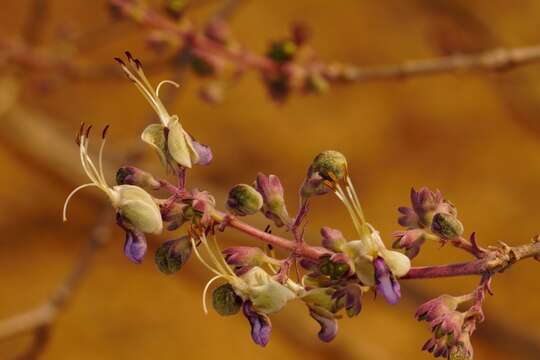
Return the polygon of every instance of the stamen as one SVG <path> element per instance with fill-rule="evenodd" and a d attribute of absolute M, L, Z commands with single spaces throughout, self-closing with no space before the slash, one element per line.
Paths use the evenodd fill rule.
<path fill-rule="evenodd" d="M 223 277 L 224 276 L 219 275 L 210 279 L 206 284 L 203 291 L 202 296 L 202 300 L 203 310 L 205 315 L 208 315 L 208 309 L 206 303 L 206 295 L 209 288 L 212 283 L 216 280 Z"/>
<path fill-rule="evenodd" d="M 99 173 L 104 184 L 106 184 L 103 167 L 103 152 L 106 141 L 106 137 L 108 129 L 109 129 L 109 124 L 108 126 L 107 124 L 102 133 L 102 140 L 99 151 L 98 159 Z"/>
<path fill-rule="evenodd" d="M 210 256 L 211 259 L 216 267 L 222 274 L 226 274 L 227 272 L 225 269 L 218 260 L 214 253 L 208 244 L 207 237 L 203 234 L 200 238 L 201 241 L 205 247 Z"/>
<path fill-rule="evenodd" d="M 209 265 L 208 264 L 202 257 L 198 250 L 193 237 L 191 237 L 192 247 L 197 257 L 202 264 L 208 269 L 212 272 L 216 274 L 216 275 L 223 276 L 221 273 Z"/>
<path fill-rule="evenodd" d="M 349 176 L 347 174 L 346 179 L 347 183 L 351 190 L 352 194 L 352 198 L 356 204 L 357 207 L 360 215 L 363 221 L 365 221 L 363 211 L 360 202 L 353 184 Z"/>
<path fill-rule="evenodd" d="M 99 186 L 94 183 L 88 183 L 79 186 L 72 191 L 68 196 L 65 201 L 63 208 L 63 220 L 64 222 L 67 221 L 67 208 L 70 200 L 78 191 L 87 187 L 95 186 L 97 187 Z"/>
<path fill-rule="evenodd" d="M 162 80 L 158 85 L 156 89 L 156 93 L 157 97 L 159 97 L 159 93 L 160 89 L 163 84 L 170 84 L 176 87 L 177 88 L 181 87 L 180 86 L 179 84 L 171 80 Z"/>
<path fill-rule="evenodd" d="M 336 195 L 342 202 L 345 206 L 349 213 L 353 222 L 354 226 L 357 231 L 360 236 L 362 233 L 361 228 L 362 230 L 361 224 L 360 224 L 356 214 L 352 207 L 347 198 L 340 188 L 335 192 Z"/>
<path fill-rule="evenodd" d="M 222 252 L 220 248 L 217 240 L 217 236 L 214 234 L 212 238 L 213 240 L 214 247 L 216 248 L 218 255 L 219 253 L 219 258 L 227 271 L 233 276 L 237 276 L 236 275 L 229 265 L 227 263 L 222 255 Z"/>

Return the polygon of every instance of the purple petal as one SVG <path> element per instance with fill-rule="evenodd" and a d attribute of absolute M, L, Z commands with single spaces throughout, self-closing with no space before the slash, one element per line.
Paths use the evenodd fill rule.
<path fill-rule="evenodd" d="M 321 327 L 320 331 L 319 331 L 318 335 L 321 341 L 326 342 L 330 342 L 334 339 L 337 334 L 338 329 L 338 325 L 336 319 L 322 316 L 316 312 L 310 309 L 310 315 L 318 322 Z"/>
<path fill-rule="evenodd" d="M 126 236 L 124 246 L 124 252 L 127 257 L 133 262 L 138 264 L 142 262 L 147 249 L 147 245 L 146 240 L 143 233 L 138 231 L 130 231 L 126 231 Z"/>
<path fill-rule="evenodd" d="M 258 345 L 265 347 L 269 342 L 272 329 L 271 323 L 269 318 L 266 314 L 258 313 L 253 309 L 250 301 L 245 301 L 243 305 L 243 312 L 246 317 L 250 323 L 251 327 L 251 336 L 254 342 Z"/>
<path fill-rule="evenodd" d="M 213 155 L 210 147 L 206 145 L 200 143 L 193 139 L 192 140 L 192 144 L 195 150 L 198 154 L 199 155 L 199 159 L 197 163 L 199 165 L 209 165 L 213 158 Z"/>
<path fill-rule="evenodd" d="M 395 279 L 389 268 L 381 257 L 379 257 L 374 260 L 373 264 L 375 269 L 375 282 L 377 287 L 377 291 L 382 294 L 389 304 L 397 304 L 401 296 L 400 287 L 399 283 Z"/>

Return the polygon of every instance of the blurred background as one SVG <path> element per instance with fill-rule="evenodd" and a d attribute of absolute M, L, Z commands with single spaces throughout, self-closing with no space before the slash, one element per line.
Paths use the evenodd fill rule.
<path fill-rule="evenodd" d="M 46 56 L 51 53 L 67 58 L 73 56 L 90 68 L 115 70 L 89 79 L 59 76 L 50 69 L 6 61 L 0 46 L 0 275 L 0 320 L 33 308 L 46 301 L 73 266 L 100 216 L 105 198 L 95 189 L 84 190 L 70 204 L 70 221 L 62 225 L 61 210 L 66 194 L 84 181 L 73 139 L 81 121 L 100 127 L 111 125 L 105 156 L 110 181 L 128 153 L 143 150 L 136 164 L 159 175 L 161 170 L 155 154 L 137 138 L 152 115 L 150 107 L 114 66 L 111 59 L 129 49 L 151 66 L 151 82 L 167 78 L 179 79 L 182 87 L 168 94 L 171 113 L 178 113 L 187 129 L 214 150 L 214 163 L 191 171 L 188 184 L 213 192 L 222 205 L 228 188 L 236 183 L 251 183 L 258 171 L 277 174 L 283 181 L 291 210 L 296 208 L 296 194 L 311 160 L 320 150 L 335 149 L 345 153 L 368 219 L 390 244 L 392 231 L 398 230 L 396 207 L 408 204 L 410 187 L 436 187 L 458 207 L 467 235 L 474 230 L 483 246 L 502 240 L 510 244 L 525 243 L 540 230 L 537 221 L 540 215 L 540 64 L 517 68 L 501 74 L 463 73 L 369 83 L 334 85 L 323 95 L 293 94 L 281 104 L 271 100 L 256 73 L 249 72 L 238 82 L 227 86 L 223 102 L 212 105 L 200 100 L 199 91 L 202 81 L 191 73 L 183 74 L 147 45 L 145 29 L 112 16 L 106 1 L 7 1 L 2 1 L 0 32 L 3 43 L 25 39 Z M 419 350 L 430 335 L 427 326 L 413 318 L 417 305 L 444 292 L 457 295 L 471 291 L 479 279 L 471 278 L 402 282 L 403 299 L 396 307 L 365 296 L 360 317 L 340 320 L 338 337 L 329 345 L 317 339 L 318 326 L 300 303 L 292 304 L 271 319 L 274 326 L 271 342 L 264 350 L 251 342 L 248 323 L 241 315 L 221 319 L 214 311 L 205 317 L 201 305 L 201 291 L 210 274 L 194 260 L 173 277 L 158 273 L 151 257 L 162 238 L 149 238 L 149 255 L 141 266 L 130 263 L 122 254 L 123 234 L 114 228 L 107 245 L 97 252 L 92 266 L 53 327 L 41 359 L 177 359 L 181 358 L 262 359 L 428 359 L 432 356 Z M 406 60 L 538 44 L 539 1 L 444 1 L 414 0 L 402 1 L 243 0 L 229 21 L 235 38 L 258 53 L 264 53 L 269 41 L 287 36 L 291 23 L 301 21 L 313 31 L 311 44 L 321 59 L 370 66 L 398 63 Z M 525 261 L 494 279 L 494 295 L 485 304 L 486 320 L 473 337 L 477 359 L 538 359 L 540 355 L 540 286 L 537 262 Z M 319 228 L 324 225 L 340 228 L 349 238 L 355 236 L 347 213 L 333 196 L 315 199 L 306 234 L 311 243 L 319 242 Z M 413 264 L 424 265 L 463 261 L 469 258 L 457 250 L 428 243 Z M 202 0 L 185 14 L 197 25 L 201 25 L 223 2 Z M 11 359 L 29 346 L 31 335 L 0 342 L 0 359 Z M 230 230 L 220 238 L 223 244 L 248 244 L 251 240 Z M 267 222 L 259 215 L 247 221 L 264 228 Z M 113 210 L 107 208 L 107 217 L 113 219 Z M 157 10 L 164 2 L 154 1 Z"/>

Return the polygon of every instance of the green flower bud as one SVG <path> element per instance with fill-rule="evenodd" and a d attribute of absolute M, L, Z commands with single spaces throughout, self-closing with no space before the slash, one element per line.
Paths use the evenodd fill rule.
<path fill-rule="evenodd" d="M 240 216 L 250 215 L 254 214 L 260 210 L 263 205 L 263 197 L 257 190 L 250 186 L 245 184 L 240 184 L 235 186 L 230 190 L 226 204 L 227 208 L 234 214 Z"/>
<path fill-rule="evenodd" d="M 444 239 L 452 240 L 458 238 L 462 236 L 464 231 L 463 225 L 461 223 L 456 217 L 450 214 L 444 213 L 437 213 L 433 218 L 431 229 L 434 233 Z"/>
<path fill-rule="evenodd" d="M 270 48 L 267 53 L 267 56 L 271 59 L 279 63 L 284 63 L 289 61 L 293 59 L 295 52 L 296 54 L 297 46 L 293 41 L 287 40 L 285 41 L 275 42 L 271 44 Z"/>
<path fill-rule="evenodd" d="M 313 161 L 310 170 L 313 173 L 319 173 L 324 179 L 329 180 L 339 180 L 343 179 L 346 175 L 347 169 L 347 160 L 343 154 L 337 151 L 332 150 L 328 150 L 318 154 Z"/>
<path fill-rule="evenodd" d="M 165 274 L 173 274 L 180 270 L 183 265 L 188 261 L 192 252 L 192 244 L 189 238 L 185 236 L 179 239 L 167 241 L 160 245 L 155 254 L 155 263 L 160 271 Z"/>
<path fill-rule="evenodd" d="M 242 304 L 242 300 L 235 292 L 232 286 L 228 283 L 216 288 L 213 292 L 213 307 L 219 314 L 223 316 L 227 316 L 234 315 L 239 312 Z"/>

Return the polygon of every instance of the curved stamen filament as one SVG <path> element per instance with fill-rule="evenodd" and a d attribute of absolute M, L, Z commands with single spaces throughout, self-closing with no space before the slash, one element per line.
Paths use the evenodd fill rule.
<path fill-rule="evenodd" d="M 231 268 L 227 263 L 222 255 L 222 252 L 217 241 L 217 238 L 215 234 L 212 236 L 214 247 L 216 248 L 218 255 L 219 253 L 218 257 L 221 261 L 225 268 L 232 276 L 236 276 L 236 275 Z"/>
<path fill-rule="evenodd" d="M 206 316 L 208 313 L 208 309 L 206 303 L 206 296 L 209 288 L 212 283 L 216 280 L 223 277 L 222 275 L 217 275 L 209 280 L 206 284 L 203 291 L 202 296 L 202 300 L 203 310 Z"/>
<path fill-rule="evenodd" d="M 180 86 L 179 84 L 171 80 L 164 80 L 160 82 L 156 88 L 155 92 L 158 98 L 159 98 L 159 92 L 162 85 L 166 84 L 170 84 L 176 87 L 177 88 L 181 87 Z"/>
<path fill-rule="evenodd" d="M 63 209 L 63 220 L 64 222 L 67 221 L 67 209 L 69 202 L 74 195 L 80 190 L 85 188 L 94 186 L 96 187 L 100 187 L 94 183 L 88 183 L 79 186 L 72 191 L 68 196 L 65 201 Z"/>
<path fill-rule="evenodd" d="M 215 274 L 219 276 L 223 276 L 223 274 L 218 271 L 208 264 L 203 258 L 197 248 L 197 246 L 193 238 L 190 238 L 194 252 L 201 263 L 208 269 Z"/>

